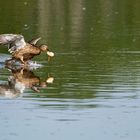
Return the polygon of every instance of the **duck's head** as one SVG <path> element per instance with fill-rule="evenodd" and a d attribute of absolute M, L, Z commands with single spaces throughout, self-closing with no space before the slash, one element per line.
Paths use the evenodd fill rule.
<path fill-rule="evenodd" d="M 49 51 L 48 46 L 46 45 L 41 45 L 40 48 L 42 52 L 46 52 Z"/>
<path fill-rule="evenodd" d="M 47 52 L 47 54 L 49 57 L 53 57 L 54 55 L 54 53 L 49 51 L 49 49 L 47 45 L 41 45 L 40 48 L 42 52 Z"/>

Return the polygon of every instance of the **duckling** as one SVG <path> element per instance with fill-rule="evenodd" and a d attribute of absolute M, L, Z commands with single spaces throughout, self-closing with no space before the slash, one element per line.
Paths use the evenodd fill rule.
<path fill-rule="evenodd" d="M 47 53 L 49 57 L 53 57 L 54 55 L 54 53 L 49 51 L 48 46 L 46 45 L 36 46 L 36 43 L 42 38 L 37 38 L 32 40 L 29 42 L 25 42 L 24 37 L 22 35 L 18 34 L 1 34 L 0 37 L 0 44 L 8 44 L 9 46 L 8 45 L 8 50 L 12 55 L 12 56 L 9 60 L 8 59 L 6 63 L 13 61 L 11 60 L 17 61 L 15 60 L 20 60 L 23 65 L 27 64 L 28 60 L 32 59 L 34 56 L 38 55 L 42 52 L 47 52 Z"/>

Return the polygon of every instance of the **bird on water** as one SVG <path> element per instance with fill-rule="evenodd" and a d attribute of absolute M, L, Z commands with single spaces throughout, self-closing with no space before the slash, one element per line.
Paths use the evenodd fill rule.
<path fill-rule="evenodd" d="M 31 60 L 34 56 L 42 54 L 40 53 L 42 52 L 47 52 L 47 53 L 49 57 L 53 57 L 54 55 L 54 53 L 49 51 L 49 49 L 47 45 L 42 45 L 38 46 L 36 45 L 37 43 L 41 38 L 32 39 L 31 41 L 26 42 L 23 36 L 24 35 L 16 34 L 1 34 L 0 37 L 0 44 L 5 44 L 3 45 L 7 44 L 8 46 L 8 51 L 11 53 L 12 57 L 5 62 L 8 63 L 8 64 L 14 60 L 14 61 L 19 60 L 22 64 L 26 65 L 28 62 L 28 60 Z"/>

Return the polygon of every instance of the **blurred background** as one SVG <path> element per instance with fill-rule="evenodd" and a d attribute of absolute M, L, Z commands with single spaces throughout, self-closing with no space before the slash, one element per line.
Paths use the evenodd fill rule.
<path fill-rule="evenodd" d="M 22 76 L 25 80 L 30 81 L 29 74 L 39 82 L 36 84 L 46 84 L 42 87 L 39 87 L 41 91 L 36 93 L 31 87 L 27 86 L 21 94 L 10 88 L 10 97 L 3 93 L 3 89 L 7 88 L 9 76 L 18 75 L 21 69 L 9 71 L 3 64 L 4 60 L 10 57 L 5 46 L 0 45 L 0 60 L 1 64 L 0 69 L 0 116 L 1 123 L 0 130 L 1 140 L 21 140 L 27 137 L 34 140 L 47 138 L 50 140 L 60 140 L 78 139 L 83 140 L 96 139 L 133 140 L 131 139 L 139 140 L 140 136 L 139 117 L 140 113 L 139 109 L 140 95 L 140 38 L 140 2 L 137 0 L 78 0 L 22 0 L 0 0 L 0 34 L 9 33 L 22 34 L 26 41 L 36 37 L 42 37 L 38 44 L 47 44 L 51 51 L 55 52 L 55 57 L 48 63 L 46 54 L 42 54 L 33 59 L 44 66 L 42 68 L 25 70 Z M 51 83 L 44 83 L 50 77 L 55 80 Z"/>

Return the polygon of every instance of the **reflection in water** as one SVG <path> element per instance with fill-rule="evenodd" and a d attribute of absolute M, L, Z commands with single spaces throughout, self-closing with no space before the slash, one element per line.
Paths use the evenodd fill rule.
<path fill-rule="evenodd" d="M 10 98 L 14 98 L 19 96 L 23 93 L 26 88 L 30 88 L 31 89 L 35 92 L 41 92 L 39 91 L 43 88 L 46 88 L 47 86 L 47 84 L 53 83 L 54 78 L 49 76 L 48 77 L 45 81 L 43 81 L 39 78 L 41 77 L 36 76 L 29 68 L 19 67 L 18 68 L 16 67 L 6 66 L 6 68 L 8 68 L 11 72 L 12 73 L 11 76 L 8 77 L 8 82 L 5 84 L 0 84 L 0 96 L 2 96 Z"/>
<path fill-rule="evenodd" d="M 21 100 L 0 100 L 0 121 L 1 119 L 0 133 L 1 139 L 19 140 L 30 139 L 37 140 L 46 137 L 50 140 L 67 140 L 76 139 L 85 140 L 90 138 L 100 140 L 105 139 L 122 140 L 139 140 L 140 136 L 140 127 L 138 124 L 139 120 L 140 108 L 140 49 L 140 2 L 137 0 L 117 1 L 119 0 L 68 0 L 40 0 L 36 1 L 14 0 L 1 1 L 0 15 L 0 33 L 21 33 L 28 38 L 35 36 L 42 36 L 43 42 L 47 42 L 49 46 L 53 49 L 56 54 L 55 61 L 51 62 L 39 71 L 37 76 L 27 69 L 21 70 L 12 70 L 12 74 L 6 88 L 15 89 L 16 81 L 20 82 L 25 93 L 25 88 L 29 88 L 29 93 L 25 94 Z M 47 69 L 55 76 L 55 84 L 49 86 L 46 91 L 45 86 L 41 86 L 39 81 L 47 81 L 40 79 L 45 79 Z M 3 84 L 4 79 L 7 74 L 5 70 L 0 69 L 0 81 Z M 47 64 L 42 54 L 37 60 L 43 64 Z M 40 90 L 41 94 L 34 94 L 34 90 Z M 5 53 L 8 51 L 0 48 L 1 53 Z M 9 84 L 11 82 L 14 88 L 11 88 Z M 25 81 L 32 82 L 27 84 Z"/>

